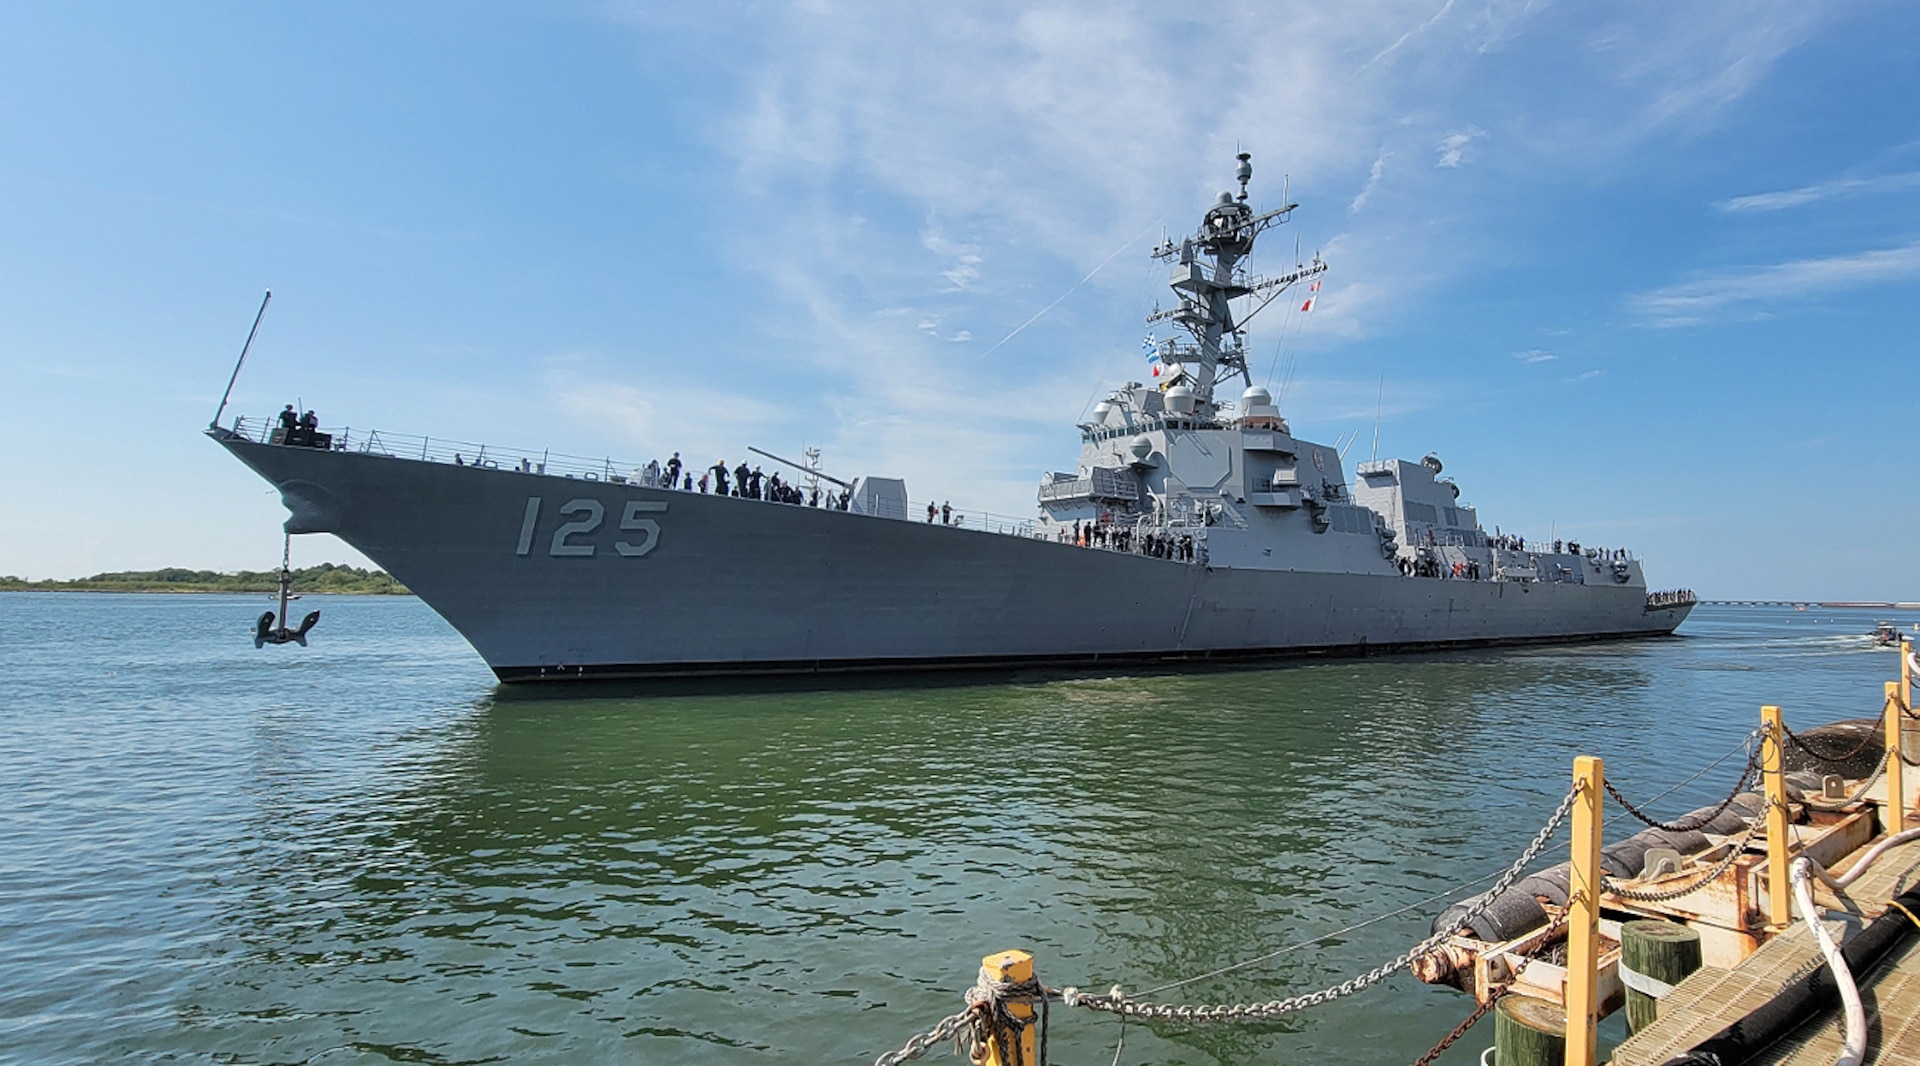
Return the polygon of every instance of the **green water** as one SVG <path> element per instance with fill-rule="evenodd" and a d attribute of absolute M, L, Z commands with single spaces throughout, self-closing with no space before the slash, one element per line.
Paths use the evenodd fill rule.
<path fill-rule="evenodd" d="M 1048 984 L 1143 989 L 1355 925 L 1498 870 L 1564 794 L 1573 754 L 1599 753 L 1628 795 L 1651 796 L 1734 749 L 1765 701 L 1786 704 L 1791 726 L 1873 713 L 1896 659 L 1869 646 L 1870 613 L 1702 608 L 1675 639 L 1629 644 L 1300 664 L 1270 669 L 1093 678 L 1044 675 L 868 684 L 848 689 L 501 690 L 457 636 L 412 599 L 326 598 L 312 649 L 250 647 L 255 597 L 0 595 L 0 1060 L 8 1062 L 867 1062 L 957 1008 L 981 955 L 1011 946 L 1032 951 Z M 1362 995 L 1263 1027 L 1126 1029 L 1123 1063 L 1409 1063 L 1468 1011 L 1466 997 L 1399 976 Z M 1396 954 L 1425 932 L 1439 901 L 1170 994 L 1174 1000 L 1267 1000 L 1337 982 Z M 1049 1038 L 1055 1063 L 1112 1063 L 1120 1026 L 1108 1016 L 1056 1009 Z M 1729 762 L 1656 806 L 1674 812 L 1723 795 L 1738 767 Z M 1466 1064 L 1492 1039 L 1475 1032 L 1442 1061 Z"/>

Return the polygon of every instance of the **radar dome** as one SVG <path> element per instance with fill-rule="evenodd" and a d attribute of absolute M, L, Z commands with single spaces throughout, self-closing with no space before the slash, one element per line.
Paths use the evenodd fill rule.
<path fill-rule="evenodd" d="M 1266 406 L 1272 404 L 1272 397 L 1270 392 L 1263 386 L 1254 385 L 1243 391 L 1242 399 L 1243 407 L 1250 409 L 1255 406 Z"/>
<path fill-rule="evenodd" d="M 1227 191 L 1221 191 L 1216 198 L 1216 206 L 1222 206 L 1231 205 L 1233 202 L 1233 195 Z"/>
<path fill-rule="evenodd" d="M 1196 398 L 1192 389 L 1188 385 L 1174 385 L 1166 391 L 1165 397 L 1168 408 L 1177 414 L 1186 415 L 1193 413 L 1196 406 Z"/>
<path fill-rule="evenodd" d="M 1144 435 L 1134 437 L 1129 444 L 1129 451 L 1136 460 L 1144 462 L 1151 454 L 1153 450 L 1153 441 Z"/>
<path fill-rule="evenodd" d="M 1102 401 L 1093 407 L 1093 420 L 1096 425 L 1104 423 L 1112 410 L 1112 404 L 1106 401 Z"/>
<path fill-rule="evenodd" d="M 1443 469 L 1443 465 L 1435 453 L 1428 453 L 1421 461 L 1421 465 L 1427 468 L 1435 475 L 1439 475 Z"/>

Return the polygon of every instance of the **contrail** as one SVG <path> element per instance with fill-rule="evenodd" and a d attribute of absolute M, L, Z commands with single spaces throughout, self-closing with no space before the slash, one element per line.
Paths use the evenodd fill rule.
<path fill-rule="evenodd" d="M 1155 227 L 1164 224 L 1164 218 L 1147 227 L 1104 259 L 1068 290 L 982 353 L 982 357 L 991 354 L 1041 318 L 1086 284 L 1094 276 L 1120 254 L 1150 232 Z"/>

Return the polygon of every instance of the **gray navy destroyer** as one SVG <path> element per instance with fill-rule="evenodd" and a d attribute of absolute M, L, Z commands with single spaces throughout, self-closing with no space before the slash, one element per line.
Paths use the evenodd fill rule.
<path fill-rule="evenodd" d="M 807 491 L 782 493 L 781 502 L 693 491 L 658 472 L 417 438 L 240 418 L 206 432 L 281 492 L 290 534 L 332 532 L 391 573 L 461 633 L 503 681 L 1059 665 L 1152 664 L 1639 637 L 1672 633 L 1696 601 L 1686 590 L 1653 593 L 1631 553 L 1489 535 L 1436 458 L 1361 462 L 1349 481 L 1337 449 L 1294 436 L 1270 394 L 1249 376 L 1246 321 L 1281 294 L 1327 269 L 1318 258 L 1276 278 L 1250 274 L 1245 261 L 1262 232 L 1287 220 L 1297 204 L 1259 212 L 1248 203 L 1249 155 L 1240 155 L 1237 195 L 1222 191 L 1193 235 L 1152 252 L 1170 265 L 1176 304 L 1149 319 L 1176 323 L 1186 335 L 1157 345 L 1158 380 L 1126 383 L 1092 408 L 1075 469 L 1042 477 L 1034 516 L 1013 522 L 973 515 L 943 522 L 911 501 L 899 479 L 833 480 L 819 471 L 816 452 L 802 465 Z"/>

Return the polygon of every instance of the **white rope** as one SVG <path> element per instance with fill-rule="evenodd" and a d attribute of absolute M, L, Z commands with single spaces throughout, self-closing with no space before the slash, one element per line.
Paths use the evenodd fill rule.
<path fill-rule="evenodd" d="M 1790 879 L 1795 903 L 1803 922 L 1812 934 L 1833 974 L 1843 1002 L 1845 1026 L 1843 1047 L 1835 1066 L 1860 1066 L 1866 1055 L 1867 1031 L 1863 1005 L 1854 978 L 1839 949 L 1819 917 L 1812 896 L 1812 882 L 1817 879 L 1838 892 L 1842 891 L 1891 848 L 1920 839 L 1920 827 L 1888 837 L 1870 850 L 1843 875 L 1831 876 L 1817 863 L 1805 856 L 1797 858 L 1790 868 Z"/>
<path fill-rule="evenodd" d="M 1864 1010 L 1855 981 L 1838 947 L 1820 920 L 1812 899 L 1809 871 L 1819 867 L 1804 856 L 1795 860 L 1790 870 L 1790 878 L 1795 902 L 1803 922 L 1814 937 L 1834 977 L 1843 1002 L 1845 1026 L 1843 1047 L 1835 1066 L 1859 1066 L 1865 1059 L 1867 1034 Z"/>

